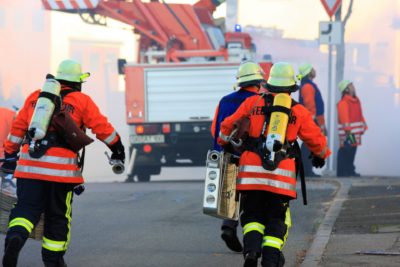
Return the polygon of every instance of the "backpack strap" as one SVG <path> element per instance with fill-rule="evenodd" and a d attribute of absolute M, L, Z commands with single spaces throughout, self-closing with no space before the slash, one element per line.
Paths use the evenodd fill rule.
<path fill-rule="evenodd" d="M 293 156 L 295 160 L 296 170 L 296 177 L 300 175 L 301 188 L 302 196 L 304 205 L 307 205 L 307 197 L 306 184 L 304 172 L 304 167 L 302 159 L 301 150 L 297 140 L 295 140 L 291 147 L 291 153 Z"/>
<path fill-rule="evenodd" d="M 78 155 L 78 167 L 79 167 L 81 172 L 83 172 L 85 157 L 85 147 L 83 147 L 81 153 L 77 153 Z M 75 92 L 79 92 L 79 90 L 75 89 L 64 89 L 66 90 L 62 90 L 60 94 L 62 99 L 63 99 L 69 94 Z M 85 132 L 86 131 L 85 127 L 84 129 L 81 129 Z"/>
<path fill-rule="evenodd" d="M 76 89 L 63 89 L 65 90 L 61 90 L 60 93 L 61 98 L 63 99 L 69 94 L 75 92 L 80 92 Z"/>

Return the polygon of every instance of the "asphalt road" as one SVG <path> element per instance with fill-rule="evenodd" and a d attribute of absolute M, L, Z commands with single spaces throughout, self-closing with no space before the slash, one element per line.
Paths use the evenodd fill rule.
<path fill-rule="evenodd" d="M 201 181 L 158 181 L 147 183 L 89 183 L 84 194 L 74 198 L 73 209 L 72 234 L 70 247 L 65 258 L 69 267 L 91 266 L 102 267 L 108 267 L 112 266 L 121 267 L 136 266 L 140 267 L 161 266 L 179 267 L 192 266 L 242 266 L 243 260 L 242 255 L 233 253 L 228 250 L 220 238 L 220 220 L 202 214 L 202 205 L 203 185 Z M 291 202 L 292 219 L 293 225 L 284 251 L 286 258 L 287 266 L 295 266 L 301 260 L 312 241 L 313 235 L 332 199 L 335 186 L 323 181 L 314 180 L 308 183 L 308 190 L 309 206 L 303 206 L 301 199 Z M 41 243 L 37 241 L 29 240 L 20 255 L 19 266 L 31 267 L 42 266 L 40 252 Z M 0 243 L 0 250 L 3 250 L 3 242 Z M 196 167 L 190 170 L 197 172 Z"/>

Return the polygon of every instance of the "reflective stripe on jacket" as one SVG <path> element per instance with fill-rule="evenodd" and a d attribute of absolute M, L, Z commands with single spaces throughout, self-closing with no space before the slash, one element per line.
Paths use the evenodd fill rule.
<path fill-rule="evenodd" d="M 273 171 L 265 170 L 262 166 L 256 165 L 241 165 L 239 169 L 238 179 L 237 181 L 238 187 L 237 185 L 238 190 L 261 190 L 273 192 L 280 194 L 285 195 L 291 196 L 292 198 L 296 198 L 296 175 L 293 165 L 292 167 L 293 160 L 287 159 L 282 161 L 279 167 Z"/>
<path fill-rule="evenodd" d="M 17 178 L 23 178 L 44 180 L 67 183 L 83 183 L 83 178 L 81 172 L 78 167 L 77 162 L 77 156 L 73 151 L 55 147 L 48 150 L 45 155 L 37 159 L 29 156 L 28 149 L 28 144 L 26 144 L 21 148 L 20 156 L 17 167 L 14 174 Z"/>
<path fill-rule="evenodd" d="M 367 127 L 365 120 L 362 113 L 361 103 L 358 97 L 353 97 L 349 95 L 344 95 L 337 105 L 338 113 L 338 130 L 339 136 L 340 146 L 343 146 L 347 139 L 349 133 L 353 134 L 356 142 L 351 146 L 356 146 L 361 145 L 361 135 L 366 131 Z"/>
<path fill-rule="evenodd" d="M 285 159 L 280 162 L 277 169 L 270 171 L 264 169 L 259 155 L 250 151 L 244 151 L 240 158 L 240 166 L 237 184 L 237 190 L 260 190 L 267 191 L 296 198 L 296 172 L 294 159 L 290 158 Z M 311 152 L 323 158 L 327 158 L 331 152 L 327 146 L 327 140 L 313 120 L 311 113 L 302 105 L 296 105 L 292 107 L 292 115 L 289 120 L 286 135 L 286 139 L 290 142 L 294 142 L 298 136 L 303 140 Z M 249 136 L 255 138 L 260 136 L 265 119 L 264 110 L 265 100 L 259 100 L 259 96 L 252 96 L 245 100 L 235 113 L 223 121 L 221 125 L 221 135 L 229 136 L 233 129 L 233 125 L 235 121 L 249 115 L 250 121 Z M 227 143 L 219 137 L 218 142 L 223 145 Z M 265 134 L 266 137 L 268 131 Z"/>
<path fill-rule="evenodd" d="M 14 176 L 18 178 L 27 178 L 51 181 L 67 183 L 83 183 L 83 178 L 77 166 L 77 155 L 72 151 L 66 148 L 56 147 L 50 148 L 46 151 L 45 155 L 37 159 L 31 158 L 28 152 L 28 145 L 24 145 L 21 151 L 21 153 Z M 101 114 L 97 106 L 89 96 L 79 92 L 72 92 L 64 97 L 62 108 L 70 113 L 71 117 L 79 127 L 85 127 L 91 129 L 98 139 L 109 145 L 118 141 L 119 137 L 113 127 L 108 121 L 106 117 Z M 37 90 L 28 97 L 13 123 L 10 133 L 9 138 L 4 144 L 5 151 L 11 154 L 18 151 L 22 140 L 27 132 L 40 90 Z M 68 87 L 62 87 L 62 90 L 68 90 Z"/>

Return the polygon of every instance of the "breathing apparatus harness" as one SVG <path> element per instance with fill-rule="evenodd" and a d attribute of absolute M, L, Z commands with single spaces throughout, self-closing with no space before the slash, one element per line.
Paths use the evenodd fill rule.
<path fill-rule="evenodd" d="M 289 143 L 285 136 L 283 144 L 274 140 L 272 151 L 267 148 L 267 138 L 265 135 L 267 128 L 271 121 L 271 117 L 272 113 L 277 112 L 284 113 L 291 119 L 292 115 L 291 108 L 298 104 L 296 101 L 292 100 L 290 108 L 279 105 L 273 105 L 275 96 L 271 94 L 266 94 L 264 93 L 260 96 L 265 100 L 264 113 L 265 119 L 262 130 L 259 137 L 256 138 L 248 136 L 244 140 L 240 139 L 239 142 L 232 140 L 231 143 L 233 147 L 242 151 L 250 151 L 257 154 L 261 159 L 262 165 L 264 169 L 271 171 L 276 169 L 281 161 L 288 158 L 292 158 L 295 160 L 296 168 L 296 177 L 300 174 L 303 201 L 304 205 L 307 205 L 307 201 L 306 186 L 304 174 L 304 169 L 302 160 L 300 147 L 297 140 Z M 286 133 L 286 126 L 285 131 Z"/>
<path fill-rule="evenodd" d="M 295 154 L 294 143 L 297 142 L 289 143 L 285 137 L 285 141 L 282 145 L 275 141 L 273 152 L 269 150 L 266 145 L 267 137 L 266 139 L 265 134 L 267 127 L 270 123 L 271 115 L 274 112 L 281 112 L 287 114 L 290 118 L 291 114 L 291 109 L 280 106 L 273 106 L 272 104 L 275 97 L 271 94 L 265 94 L 263 97 L 265 102 L 264 113 L 265 119 L 262 130 L 260 136 L 256 138 L 248 137 L 244 142 L 244 149 L 255 153 L 259 155 L 262 161 L 263 168 L 267 170 L 271 171 L 275 170 L 281 161 L 287 158 L 295 158 Z M 293 102 L 292 107 L 298 104 L 297 102 Z M 271 154 L 274 153 L 275 155 Z"/>
<path fill-rule="evenodd" d="M 30 144 L 29 155 L 33 158 L 39 158 L 43 156 L 49 148 L 54 147 L 59 147 L 69 149 L 77 153 L 78 157 L 78 166 L 82 172 L 83 171 L 85 152 L 85 146 L 79 147 L 71 147 L 71 143 L 66 135 L 60 133 L 68 130 L 66 125 L 57 125 L 56 118 L 57 116 L 62 115 L 64 120 L 73 123 L 67 111 L 62 111 L 61 108 L 63 99 L 69 94 L 75 92 L 80 92 L 80 86 L 72 86 L 72 84 L 68 84 L 69 89 L 65 89 L 61 90 L 59 95 L 41 91 L 38 98 L 43 97 L 48 99 L 53 102 L 55 106 L 53 114 L 51 119 L 49 128 L 43 138 L 38 140 L 35 140 L 31 137 L 34 136 L 34 132 L 28 131 L 25 137 L 24 143 Z M 53 75 L 49 74 L 45 77 L 48 79 L 54 79 Z M 79 150 L 83 147 L 81 154 L 79 154 Z M 63 124 L 64 121 L 59 121 L 61 122 L 57 124 Z M 81 129 L 84 135 L 85 129 Z M 68 117 L 67 119 L 64 117 Z"/>
<path fill-rule="evenodd" d="M 41 91 L 38 98 L 43 97 L 49 99 L 55 106 L 55 107 L 50 120 L 50 126 L 44 137 L 38 140 L 35 140 L 31 137 L 34 136 L 34 132 L 27 132 L 23 143 L 30 144 L 29 155 L 33 158 L 39 158 L 43 156 L 50 147 L 59 147 L 69 149 L 73 151 L 77 154 L 78 161 L 77 165 L 81 172 L 83 172 L 85 155 L 85 146 L 92 142 L 93 140 L 85 134 L 85 129 L 80 129 L 72 119 L 67 111 L 61 111 L 62 101 L 68 94 L 81 91 L 80 84 L 75 86 L 69 83 L 67 85 L 70 89 L 61 90 L 59 95 Z M 84 184 L 78 184 L 72 189 L 77 196 L 81 194 L 86 190 Z M 74 139 L 69 137 L 72 136 L 76 139 L 78 138 L 82 140 L 78 144 L 71 146 L 72 143 L 76 143 Z M 45 79 L 54 79 L 54 75 L 48 74 Z M 82 149 L 81 153 L 78 152 Z"/>

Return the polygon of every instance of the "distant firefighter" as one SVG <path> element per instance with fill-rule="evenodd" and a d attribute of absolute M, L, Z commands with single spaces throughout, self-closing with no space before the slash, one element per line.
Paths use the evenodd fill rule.
<path fill-rule="evenodd" d="M 3 145 L 10 131 L 12 122 L 14 119 L 16 112 L 8 108 L 0 107 L 0 158 L 4 158 L 4 150 Z"/>
<path fill-rule="evenodd" d="M 236 77 L 237 81 L 236 86 L 240 89 L 223 97 L 220 101 L 217 107 L 211 129 L 212 135 L 214 139 L 214 144 L 213 149 L 219 151 L 223 150 L 217 142 L 219 135 L 221 122 L 227 117 L 233 114 L 238 108 L 247 98 L 258 94 L 262 88 L 262 84 L 264 83 L 263 71 L 257 63 L 248 61 L 241 64 Z M 237 231 L 238 221 L 225 219 L 221 227 L 222 232 L 221 236 L 222 238 L 230 249 L 236 252 L 241 252 L 243 249 L 241 244 L 237 236 Z"/>
<path fill-rule="evenodd" d="M 340 145 L 337 158 L 337 177 L 356 176 L 360 176 L 360 174 L 355 172 L 354 161 L 357 149 L 357 146 L 361 145 L 361 137 L 368 128 L 363 115 L 360 99 L 356 95 L 355 88 L 352 82 L 348 80 L 343 80 L 338 85 L 339 89 L 342 94 L 342 99 L 337 103 L 338 117 L 338 126 Z"/>
<path fill-rule="evenodd" d="M 14 110 L 2 107 L 0 107 L 0 158 L 4 158 L 4 142 L 6 141 L 10 131 L 12 123 L 16 115 L 16 113 Z M 10 195 L 15 195 L 16 191 L 16 186 L 12 178 L 14 177 L 11 175 L 5 175 L 2 180 L 1 183 L 1 189 L 3 193 Z M 0 168 L 2 164 L 3 163 L 0 163 Z"/>
<path fill-rule="evenodd" d="M 326 129 L 324 113 L 324 102 L 320 91 L 318 87 L 314 82 L 316 75 L 316 71 L 310 63 L 304 63 L 299 66 L 299 76 L 301 83 L 299 93 L 299 103 L 305 106 L 308 111 L 312 114 L 314 120 L 324 134 L 326 135 Z M 303 142 L 301 147 L 304 167 L 304 173 L 306 177 L 312 177 L 319 176 L 313 173 L 311 159 L 309 159 L 310 151 Z"/>

